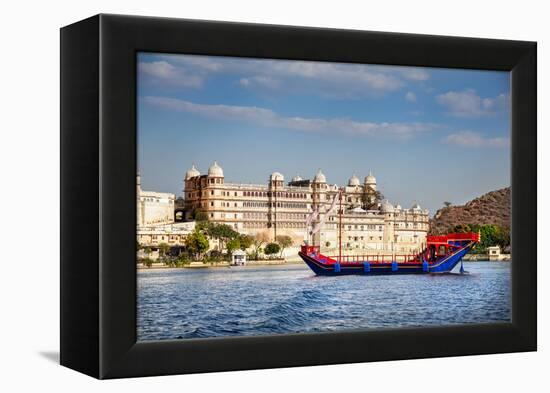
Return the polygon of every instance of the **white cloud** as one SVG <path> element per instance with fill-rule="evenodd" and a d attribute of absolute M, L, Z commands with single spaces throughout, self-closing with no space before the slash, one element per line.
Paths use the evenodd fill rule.
<path fill-rule="evenodd" d="M 214 74 L 234 75 L 241 87 L 272 90 L 276 88 L 287 93 L 298 92 L 312 93 L 327 97 L 339 98 L 344 97 L 348 98 L 370 96 L 375 96 L 388 92 L 399 90 L 408 84 L 429 79 L 429 72 L 421 68 L 323 62 L 255 59 L 248 59 L 225 57 L 186 55 L 163 55 L 158 58 L 178 69 L 187 75 L 193 75 L 203 80 Z"/>
<path fill-rule="evenodd" d="M 259 87 L 271 89 L 277 89 L 280 85 L 279 81 L 273 78 L 266 76 L 252 76 L 254 77 L 242 78 L 240 79 L 239 84 L 244 87 Z"/>
<path fill-rule="evenodd" d="M 196 68 L 194 69 L 210 72 L 216 72 L 221 71 L 224 67 L 223 62 L 219 61 L 217 57 L 188 55 L 169 55 L 162 55 L 163 59 L 174 64 Z"/>
<path fill-rule="evenodd" d="M 410 91 L 405 94 L 405 99 L 410 102 L 415 102 L 417 101 L 417 97 L 416 96 L 413 92 Z"/>
<path fill-rule="evenodd" d="M 425 70 L 421 68 L 417 67 L 400 67 L 402 75 L 407 79 L 415 81 L 424 81 L 428 79 L 429 79 L 429 73 Z"/>
<path fill-rule="evenodd" d="M 355 90 L 366 89 L 378 92 L 394 91 L 402 87 L 404 83 L 396 74 L 389 72 L 383 72 L 380 67 L 375 67 L 367 65 L 353 64 L 344 64 L 300 61 L 286 62 L 269 61 L 264 65 L 263 70 L 271 75 L 276 75 L 280 77 L 289 77 L 293 78 L 298 77 L 326 83 L 333 87 L 352 88 Z"/>
<path fill-rule="evenodd" d="M 506 147 L 510 146 L 510 142 L 509 138 L 502 137 L 498 137 L 488 138 L 478 133 L 471 131 L 465 130 L 452 134 L 448 135 L 443 141 L 449 144 L 472 148 L 491 147 L 497 148 Z"/>
<path fill-rule="evenodd" d="M 475 90 L 471 89 L 467 89 L 463 91 L 451 91 L 437 96 L 436 99 L 439 104 L 446 108 L 449 114 L 458 117 L 480 117 L 493 115 L 508 108 L 509 104 L 509 95 L 501 94 L 493 98 L 483 98 L 476 94 Z"/>
<path fill-rule="evenodd" d="M 380 123 L 370 122 L 360 122 L 345 118 L 334 118 L 330 119 L 316 118 L 291 117 L 283 116 L 269 109 L 252 106 L 245 106 L 200 104 L 172 98 L 148 96 L 142 99 L 147 104 L 167 110 L 190 113 L 204 117 L 224 120 L 241 121 L 267 127 L 276 127 L 293 130 L 313 132 L 341 133 L 362 136 L 388 136 L 406 139 L 420 133 L 428 132 L 437 128 L 436 124 L 415 122 L 411 123 L 400 123 L 384 122 Z"/>
<path fill-rule="evenodd" d="M 186 87 L 192 87 L 194 88 L 201 87 L 203 83 L 203 78 L 197 75 L 190 74 L 184 69 L 180 67 L 177 67 L 165 61 L 156 61 L 154 62 L 140 62 L 138 65 L 138 69 L 142 76 L 146 76 L 149 83 L 157 84 L 165 86 Z"/>

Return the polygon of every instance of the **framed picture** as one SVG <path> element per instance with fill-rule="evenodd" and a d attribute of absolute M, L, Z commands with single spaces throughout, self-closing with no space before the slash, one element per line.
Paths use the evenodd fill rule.
<path fill-rule="evenodd" d="M 110 378 L 513 352 L 536 350 L 536 43 L 527 42 L 107 15 L 99 15 L 61 29 L 61 364 L 97 378 Z"/>

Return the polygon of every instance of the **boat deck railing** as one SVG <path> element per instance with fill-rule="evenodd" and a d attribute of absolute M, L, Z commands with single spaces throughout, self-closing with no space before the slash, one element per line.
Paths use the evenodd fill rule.
<path fill-rule="evenodd" d="M 350 264 L 354 264 L 367 262 L 377 264 L 388 264 L 393 262 L 404 263 L 423 263 L 422 253 L 414 254 L 380 254 L 358 255 L 327 256 L 320 253 L 320 246 L 302 246 L 302 252 L 307 255 L 316 257 L 320 261 L 331 264 L 340 261 L 340 263 Z"/>
<path fill-rule="evenodd" d="M 362 263 L 367 262 L 376 264 L 381 263 L 381 264 L 386 263 L 398 262 L 399 263 L 421 263 L 422 261 L 421 257 L 417 254 L 381 254 L 379 255 L 342 255 L 341 258 L 338 256 L 327 256 L 326 258 L 335 262 L 340 260 L 340 263 Z"/>
<path fill-rule="evenodd" d="M 338 262 L 342 264 L 359 264 L 367 262 L 370 264 L 390 264 L 394 262 L 401 264 L 418 264 L 426 261 L 430 264 L 435 263 L 441 259 L 453 254 L 468 244 L 451 244 L 447 243 L 443 253 L 436 252 L 435 259 L 427 259 L 427 249 L 415 254 L 379 254 L 357 255 L 336 255 L 327 256 L 320 253 L 320 246 L 312 246 L 304 245 L 301 249 L 302 253 L 315 258 L 320 262 L 330 264 L 334 264 Z M 467 243 L 469 244 L 477 242 L 479 238 L 479 234 L 460 234 L 465 236 L 459 236 L 460 240 L 465 241 L 471 240 Z M 452 240 L 458 240 L 455 236 Z"/>

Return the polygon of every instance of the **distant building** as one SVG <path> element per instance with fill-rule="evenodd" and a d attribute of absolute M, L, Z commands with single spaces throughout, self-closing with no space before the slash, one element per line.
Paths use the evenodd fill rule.
<path fill-rule="evenodd" d="M 239 266 L 244 266 L 246 263 L 246 252 L 239 249 L 232 253 L 232 265 Z"/>
<path fill-rule="evenodd" d="M 339 189 L 338 185 L 328 183 L 324 174 L 319 170 L 312 180 L 304 179 L 297 175 L 289 182 L 285 184 L 284 176 L 278 172 L 271 173 L 266 184 L 226 183 L 222 167 L 216 161 L 203 176 L 194 165 L 185 174 L 182 204 L 185 219 L 192 219 L 193 212 L 199 209 L 206 213 L 210 221 L 229 225 L 239 232 L 253 235 L 259 232 L 267 232 L 273 240 L 278 235 L 290 235 L 295 241 L 295 245 L 299 244 L 307 237 L 306 228 L 306 218 L 315 209 L 319 209 L 319 215 L 314 224 L 325 218 L 325 223 L 312 240 L 316 244 L 331 248 L 337 248 L 339 233 L 339 219 L 337 210 L 325 217 L 334 199 L 338 195 Z M 408 209 L 379 200 L 376 179 L 370 172 L 362 182 L 354 174 L 343 189 L 342 242 L 344 249 L 356 249 L 365 252 L 416 252 L 424 247 L 428 230 L 428 211 L 416 204 Z"/>
<path fill-rule="evenodd" d="M 487 251 L 489 260 L 492 261 L 496 261 L 501 260 L 501 250 L 499 246 L 489 246 L 491 247 L 487 247 Z"/>
<path fill-rule="evenodd" d="M 164 243 L 168 244 L 170 246 L 184 246 L 187 235 L 195 229 L 195 222 L 187 222 L 183 223 L 159 224 L 142 226 L 137 227 L 137 242 L 143 246 L 150 246 L 154 247 Z"/>
<path fill-rule="evenodd" d="M 174 215 L 175 195 L 171 193 L 164 193 L 149 191 L 143 191 L 141 188 L 141 179 L 138 173 L 136 184 L 137 223 L 138 227 L 154 224 L 164 224 L 174 222 Z"/>

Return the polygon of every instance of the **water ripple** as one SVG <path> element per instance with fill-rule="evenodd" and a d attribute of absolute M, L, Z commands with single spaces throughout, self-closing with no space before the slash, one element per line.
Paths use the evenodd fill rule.
<path fill-rule="evenodd" d="M 510 321 L 510 262 L 478 262 L 465 264 L 470 274 L 380 276 L 316 277 L 304 265 L 252 267 L 195 270 L 183 269 L 147 270 L 138 272 L 138 339 L 142 340 L 271 334 L 301 332 L 313 332 L 373 328 L 442 325 Z"/>

